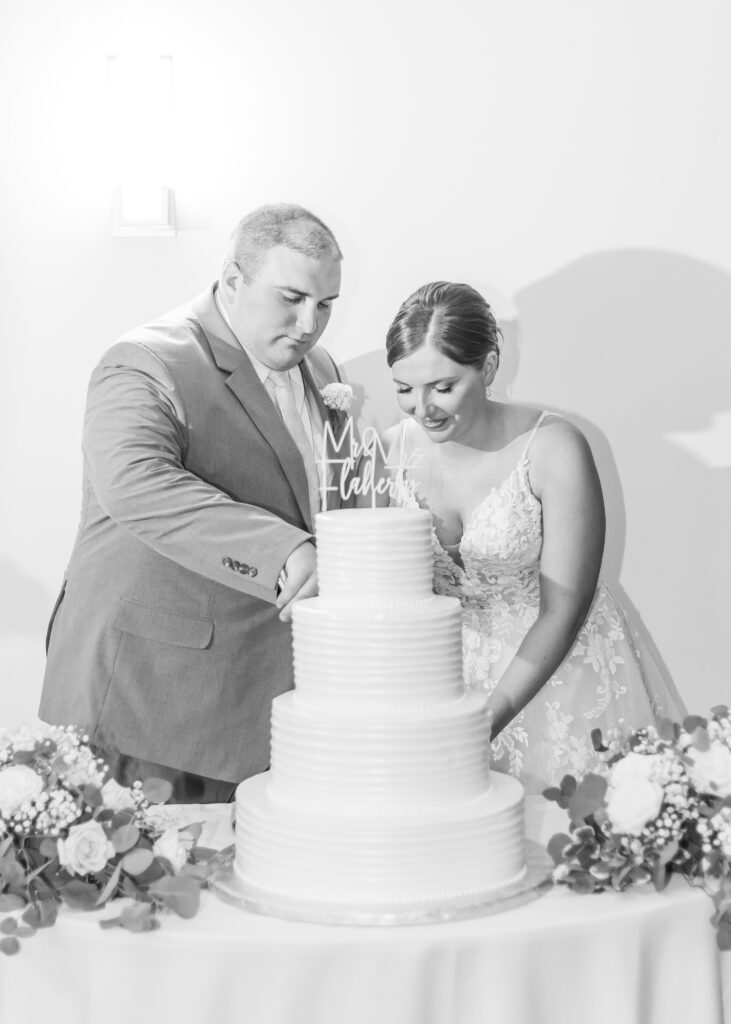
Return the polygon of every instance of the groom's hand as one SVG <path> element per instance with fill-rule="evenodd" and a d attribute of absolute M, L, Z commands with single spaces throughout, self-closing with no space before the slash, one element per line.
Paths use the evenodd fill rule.
<path fill-rule="evenodd" d="M 316 551 L 314 545 L 308 541 L 298 547 L 291 553 L 284 566 L 283 578 L 276 603 L 282 621 L 291 621 L 293 603 L 299 599 L 317 596 Z"/>

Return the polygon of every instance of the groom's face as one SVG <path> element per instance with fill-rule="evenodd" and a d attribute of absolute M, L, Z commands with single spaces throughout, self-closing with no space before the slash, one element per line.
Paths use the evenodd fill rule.
<path fill-rule="evenodd" d="M 332 304 L 339 292 L 341 271 L 339 260 L 311 258 L 281 245 L 269 250 L 254 277 L 247 284 L 240 271 L 234 271 L 221 283 L 228 298 L 227 309 L 234 331 L 241 343 L 268 367 L 278 370 L 286 370 L 298 364 L 319 339 L 329 320 Z"/>

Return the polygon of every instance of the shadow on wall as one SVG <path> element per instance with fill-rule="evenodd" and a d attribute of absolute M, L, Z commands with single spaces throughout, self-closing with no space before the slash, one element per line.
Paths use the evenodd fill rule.
<path fill-rule="evenodd" d="M 731 485 L 731 277 L 723 271 L 684 256 L 656 251 L 630 250 L 593 254 L 520 291 L 515 297 L 520 327 L 520 368 L 514 396 L 563 411 L 583 429 L 594 451 L 606 499 L 608 530 L 603 574 L 633 614 L 642 634 L 652 642 L 635 600 L 653 624 L 653 633 L 687 702 L 698 709 L 727 696 L 728 680 L 724 640 L 731 603 L 726 578 L 731 560 L 731 542 L 727 525 Z M 620 568 L 632 597 L 619 585 Z M 697 699 L 693 692 L 700 684 L 705 690 Z"/>
<path fill-rule="evenodd" d="M 494 386 L 495 397 L 526 401 L 565 415 L 582 428 L 594 452 L 605 496 L 608 524 L 603 576 L 631 613 L 643 637 L 655 651 L 660 646 L 686 699 L 696 709 L 724 698 L 729 683 L 723 646 L 730 606 L 726 577 L 731 559 L 731 540 L 727 524 L 731 485 L 731 278 L 720 270 L 684 256 L 655 251 L 623 250 L 590 255 L 521 290 L 513 298 L 517 319 L 499 323 L 504 334 L 500 370 Z M 381 431 L 401 418 L 383 348 L 346 362 L 343 372 L 357 394 L 354 414 L 361 427 L 369 423 Z M 620 572 L 659 635 L 656 646 L 638 610 L 620 583 Z M 691 694 L 701 676 L 706 680 L 704 694 Z"/>

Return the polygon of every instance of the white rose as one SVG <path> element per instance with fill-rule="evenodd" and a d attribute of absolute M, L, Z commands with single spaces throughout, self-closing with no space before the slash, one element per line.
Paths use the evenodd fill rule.
<path fill-rule="evenodd" d="M 187 861 L 187 853 L 193 840 L 183 841 L 177 828 L 173 827 L 167 829 L 156 841 L 153 846 L 153 854 L 169 861 L 175 871 L 179 871 Z"/>
<path fill-rule="evenodd" d="M 122 786 L 113 779 L 109 779 L 103 786 L 101 790 L 102 798 L 105 806 L 113 810 L 118 811 L 129 809 L 134 809 L 135 805 L 131 789 L 127 787 Z"/>
<path fill-rule="evenodd" d="M 655 780 L 660 770 L 661 757 L 657 755 L 643 755 L 634 752 L 630 752 L 612 766 L 609 778 L 610 785 L 615 786 L 628 784 L 636 779 L 646 779 Z"/>
<path fill-rule="evenodd" d="M 0 770 L 0 814 L 7 817 L 13 814 L 24 802 L 32 800 L 40 795 L 44 786 L 42 778 L 30 767 L 23 765 L 13 765 Z"/>
<path fill-rule="evenodd" d="M 116 852 L 100 823 L 95 821 L 91 821 L 70 827 L 67 839 L 58 841 L 58 855 L 61 864 L 73 874 L 82 875 L 100 871 Z"/>
<path fill-rule="evenodd" d="M 693 784 L 699 792 L 713 793 L 724 797 L 731 796 L 731 751 L 723 742 L 713 741 L 707 751 L 702 751 L 694 749 L 688 751 L 688 756 L 691 762 L 689 769 L 689 774 Z"/>
<path fill-rule="evenodd" d="M 614 830 L 624 834 L 639 835 L 648 822 L 655 818 L 659 812 L 663 801 L 663 789 L 659 784 L 638 775 L 634 775 L 617 785 L 611 785 L 608 791 L 606 803 L 607 813 Z"/>

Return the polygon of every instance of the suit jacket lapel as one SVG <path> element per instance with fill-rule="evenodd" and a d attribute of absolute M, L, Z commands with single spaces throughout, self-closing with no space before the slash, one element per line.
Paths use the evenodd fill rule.
<path fill-rule="evenodd" d="M 195 300 L 193 307 L 205 334 L 213 359 L 220 370 L 228 374 L 226 384 L 241 404 L 252 421 L 273 450 L 292 488 L 305 522 L 312 525 L 307 477 L 301 456 L 291 436 L 245 352 L 240 346 L 217 309 L 211 288 Z"/>

